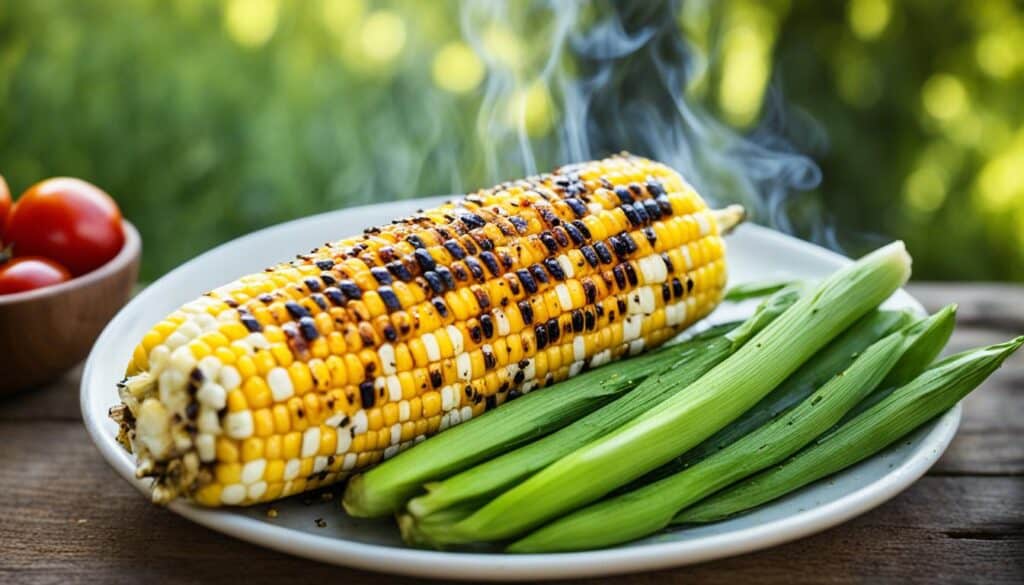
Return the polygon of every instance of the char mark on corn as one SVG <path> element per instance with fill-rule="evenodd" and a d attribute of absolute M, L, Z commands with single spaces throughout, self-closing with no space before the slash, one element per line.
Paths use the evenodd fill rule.
<path fill-rule="evenodd" d="M 111 411 L 121 428 L 120 441 L 138 457 L 138 475 L 154 477 L 154 501 L 165 502 L 182 495 L 204 505 L 246 505 L 280 498 L 332 483 L 513 397 L 664 342 L 710 312 L 721 298 L 725 280 L 723 232 L 739 219 L 736 210 L 715 213 L 677 173 L 658 163 L 623 153 L 601 161 L 566 166 L 546 175 L 504 183 L 357 236 L 329 243 L 292 261 L 231 282 L 187 304 L 155 325 L 138 344 L 119 392 L 123 403 Z"/>

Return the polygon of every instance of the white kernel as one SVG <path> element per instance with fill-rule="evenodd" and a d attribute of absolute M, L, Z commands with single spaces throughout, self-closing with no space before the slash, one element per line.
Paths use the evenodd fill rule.
<path fill-rule="evenodd" d="M 194 321 L 203 333 L 213 330 L 217 325 L 216 319 L 208 313 L 205 312 L 198 314 L 194 317 Z"/>
<path fill-rule="evenodd" d="M 330 427 L 339 427 L 341 423 L 347 416 L 344 412 L 339 412 L 332 415 L 325 420 L 323 424 Z"/>
<path fill-rule="evenodd" d="M 391 445 L 384 449 L 383 457 L 386 459 L 393 457 L 394 455 L 398 453 L 399 449 L 398 445 Z"/>
<path fill-rule="evenodd" d="M 198 361 L 200 362 L 195 366 L 201 371 L 205 380 L 215 380 L 222 366 L 220 359 L 213 355 L 209 355 Z"/>
<path fill-rule="evenodd" d="M 566 278 L 572 278 L 574 275 L 574 267 L 572 262 L 567 255 L 563 254 L 556 258 Z"/>
<path fill-rule="evenodd" d="M 169 362 L 170 350 L 166 345 L 161 344 L 153 348 L 148 356 L 149 373 L 155 377 L 159 377 Z"/>
<path fill-rule="evenodd" d="M 442 388 L 441 392 L 442 404 L 442 410 L 447 411 L 453 408 L 453 394 L 455 394 L 453 387 L 449 385 Z"/>
<path fill-rule="evenodd" d="M 634 340 L 629 343 L 629 355 L 636 355 L 642 352 L 645 345 L 645 341 L 642 337 L 638 339 Z"/>
<path fill-rule="evenodd" d="M 292 382 L 288 373 L 283 367 L 275 367 L 268 372 L 266 380 L 272 394 L 274 402 L 282 402 L 294 395 L 294 390 Z"/>
<path fill-rule="evenodd" d="M 710 224 L 707 215 L 704 213 L 695 213 L 694 217 L 698 224 L 700 229 L 700 235 L 703 236 L 707 235 L 710 231 Z"/>
<path fill-rule="evenodd" d="M 196 360 L 190 348 L 186 346 L 180 346 L 171 353 L 170 360 L 170 367 L 187 374 L 196 366 Z"/>
<path fill-rule="evenodd" d="M 187 340 L 191 340 L 199 336 L 202 332 L 199 326 L 191 319 L 189 319 L 182 323 L 177 330 L 177 332 L 182 334 Z"/>
<path fill-rule="evenodd" d="M 245 463 L 242 468 L 241 477 L 242 482 L 246 484 L 251 484 L 260 480 L 263 476 L 266 466 L 266 459 L 259 458 Z"/>
<path fill-rule="evenodd" d="M 402 424 L 396 423 L 391 426 L 390 431 L 390 442 L 393 446 L 401 441 L 401 436 Z"/>
<path fill-rule="evenodd" d="M 560 283 L 555 288 L 556 294 L 563 311 L 570 311 L 573 307 L 573 302 L 568 288 L 564 283 Z"/>
<path fill-rule="evenodd" d="M 233 484 L 223 488 L 221 495 L 221 500 L 223 504 L 230 505 L 236 505 L 241 503 L 245 499 L 246 493 L 246 487 L 240 484 Z"/>
<path fill-rule="evenodd" d="M 351 432 L 346 429 L 339 429 L 337 433 L 336 448 L 335 453 L 340 454 L 347 453 L 351 447 L 352 439 Z"/>
<path fill-rule="evenodd" d="M 434 334 L 430 333 L 426 333 L 421 336 L 421 340 L 427 353 L 428 361 L 433 362 L 439 361 L 441 358 L 440 348 Z"/>
<path fill-rule="evenodd" d="M 573 377 L 579 374 L 586 362 L 580 361 L 574 361 L 569 368 L 569 377 Z"/>
<path fill-rule="evenodd" d="M 167 369 L 160 376 L 158 380 L 159 396 L 161 401 L 171 410 L 178 410 L 184 407 L 188 397 L 184 391 L 188 379 L 186 373 L 176 369 Z"/>
<path fill-rule="evenodd" d="M 253 433 L 253 421 L 251 412 L 246 410 L 235 412 L 230 412 L 224 416 L 224 428 L 227 436 L 234 439 L 244 439 L 250 437 Z"/>
<path fill-rule="evenodd" d="M 212 435 L 219 435 L 222 431 L 217 410 L 204 406 L 200 408 L 197 420 L 197 427 L 200 433 Z"/>
<path fill-rule="evenodd" d="M 382 367 L 383 373 L 387 375 L 397 373 L 396 367 L 396 359 L 394 346 L 389 343 L 385 343 L 379 348 L 378 352 Z"/>
<path fill-rule="evenodd" d="M 357 455 L 353 453 L 350 453 L 344 456 L 342 467 L 343 470 L 350 470 L 354 468 L 356 464 L 357 460 Z"/>
<path fill-rule="evenodd" d="M 586 355 L 586 346 L 585 337 L 582 335 L 578 335 L 574 338 L 573 343 L 574 359 L 578 361 L 585 359 Z"/>
<path fill-rule="evenodd" d="M 187 337 L 178 331 L 176 331 L 169 335 L 165 340 L 165 344 L 170 350 L 174 350 L 182 346 L 190 340 Z"/>
<path fill-rule="evenodd" d="M 311 457 L 318 452 L 320 445 L 320 430 L 319 426 L 307 428 L 303 434 L 303 438 L 301 452 L 301 457 Z"/>
<path fill-rule="evenodd" d="M 680 250 L 684 259 L 686 271 L 693 268 L 693 262 L 691 256 L 689 252 L 689 247 L 686 245 L 680 247 Z"/>
<path fill-rule="evenodd" d="M 654 289 L 651 287 L 641 287 L 636 291 L 640 298 L 640 304 L 641 312 L 646 315 L 651 315 L 656 309 L 656 299 L 654 293 Z"/>
<path fill-rule="evenodd" d="M 496 332 L 499 337 L 504 337 L 510 334 L 510 323 L 507 316 L 503 310 L 499 308 L 494 308 L 493 313 L 496 326 Z"/>
<path fill-rule="evenodd" d="M 282 479 L 287 480 L 295 479 L 299 475 L 301 463 L 300 459 L 294 458 L 287 461 L 284 467 Z"/>
<path fill-rule="evenodd" d="M 622 322 L 623 332 L 623 339 L 626 341 L 630 341 L 640 336 L 642 329 L 643 316 L 639 315 L 631 315 Z"/>
<path fill-rule="evenodd" d="M 399 378 L 395 375 L 389 375 L 386 379 L 386 385 L 388 392 L 390 401 L 396 402 L 402 399 L 402 387 Z"/>
<path fill-rule="evenodd" d="M 460 330 L 453 325 L 447 325 L 446 331 L 453 347 L 453 353 L 456 355 L 460 354 L 464 352 L 464 339 Z"/>
<path fill-rule="evenodd" d="M 267 483 L 264 481 L 260 481 L 248 486 L 248 495 L 251 500 L 257 500 L 263 496 L 266 491 L 267 487 Z"/>
<path fill-rule="evenodd" d="M 450 422 L 449 413 L 446 413 L 442 415 L 439 426 L 438 431 L 444 431 L 450 426 Z"/>
<path fill-rule="evenodd" d="M 599 352 L 592 357 L 590 363 L 591 367 L 598 367 L 605 364 L 609 362 L 611 357 L 611 351 L 606 349 Z"/>
<path fill-rule="evenodd" d="M 328 459 L 324 456 L 318 456 L 314 458 L 312 473 L 319 473 L 323 471 L 327 468 Z"/>
<path fill-rule="evenodd" d="M 214 460 L 216 455 L 215 450 L 215 439 L 213 435 L 201 432 L 196 438 L 195 442 L 198 455 L 202 462 L 210 462 Z"/>
<path fill-rule="evenodd" d="M 525 380 L 532 380 L 536 378 L 536 368 L 535 359 L 531 358 L 526 360 L 527 364 L 523 369 L 524 375 Z"/>
<path fill-rule="evenodd" d="M 357 435 L 365 433 L 368 428 L 368 422 L 365 410 L 360 409 L 352 418 L 351 427 Z"/>
<path fill-rule="evenodd" d="M 262 333 L 254 332 L 248 335 L 245 339 L 253 348 L 261 350 L 266 350 L 270 349 L 270 343 Z"/>
<path fill-rule="evenodd" d="M 459 409 L 452 409 L 448 414 L 449 422 L 450 426 L 455 426 L 461 422 L 461 417 Z"/>
<path fill-rule="evenodd" d="M 237 369 L 233 366 L 223 366 L 219 375 L 220 384 L 226 391 L 230 391 L 238 387 L 241 383 L 241 377 Z"/>
<path fill-rule="evenodd" d="M 471 419 L 473 415 L 472 408 L 469 406 L 465 406 L 460 409 L 460 417 L 463 422 L 467 421 Z"/>
<path fill-rule="evenodd" d="M 402 400 L 399 404 L 399 420 L 403 422 L 408 420 L 410 416 L 410 408 L 408 400 Z"/>
<path fill-rule="evenodd" d="M 470 356 L 468 353 L 459 353 L 456 358 L 456 369 L 458 378 L 465 381 L 470 381 L 472 377 L 472 364 Z"/>
<path fill-rule="evenodd" d="M 237 322 L 239 319 L 239 315 L 236 309 L 227 309 L 220 312 L 217 316 L 217 321 L 222 323 L 231 322 Z"/>

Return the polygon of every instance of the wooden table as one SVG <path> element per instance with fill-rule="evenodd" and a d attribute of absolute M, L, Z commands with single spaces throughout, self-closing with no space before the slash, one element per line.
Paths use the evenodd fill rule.
<path fill-rule="evenodd" d="M 351 584 L 414 581 L 329 566 L 265 550 L 202 528 L 149 503 L 110 469 L 89 440 L 81 423 L 78 402 L 78 370 L 47 388 L 6 399 L 0 405 L 0 583 L 282 583 L 286 582 Z M 952 583 L 983 582 L 1024 583 L 1024 355 L 1022 351 L 966 400 L 963 423 L 949 450 L 926 476 L 893 500 L 875 510 L 827 532 L 766 551 L 675 570 L 613 578 L 616 584 L 667 583 L 828 583 L 893 582 Z M 909 288 L 930 310 L 952 300 L 960 301 L 959 326 L 951 344 L 952 351 L 1002 340 L 1024 332 L 1024 286 L 917 284 Z"/>

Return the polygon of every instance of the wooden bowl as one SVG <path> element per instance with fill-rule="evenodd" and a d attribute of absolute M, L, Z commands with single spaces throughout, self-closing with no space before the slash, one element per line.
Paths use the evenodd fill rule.
<path fill-rule="evenodd" d="M 141 252 L 141 239 L 136 227 L 124 221 L 125 243 L 118 255 L 96 270 L 61 284 L 16 294 L 0 295 L 0 395 L 41 385 L 55 379 L 83 359 L 106 324 L 128 300 L 137 278 Z"/>

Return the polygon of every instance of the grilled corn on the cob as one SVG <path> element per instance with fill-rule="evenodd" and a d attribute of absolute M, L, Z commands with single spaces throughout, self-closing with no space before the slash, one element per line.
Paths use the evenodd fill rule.
<path fill-rule="evenodd" d="M 707 314 L 721 299 L 726 278 L 722 232 L 741 220 L 741 208 L 714 212 L 678 174 L 660 163 L 624 154 L 600 161 L 567 166 L 546 175 L 499 185 L 358 236 L 330 243 L 298 259 L 237 280 L 192 301 L 153 327 L 135 350 L 112 415 L 121 424 L 121 442 L 138 456 L 138 475 L 155 477 L 153 499 L 159 503 L 184 495 L 204 505 L 249 505 L 326 485 L 515 396 L 664 341 Z"/>

